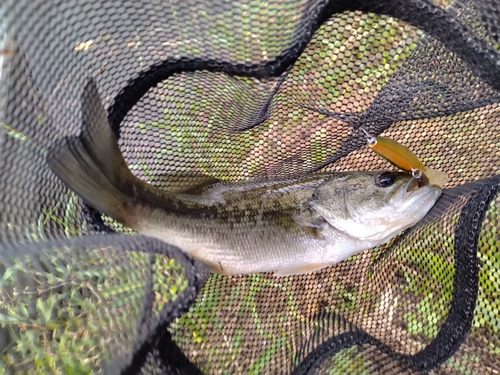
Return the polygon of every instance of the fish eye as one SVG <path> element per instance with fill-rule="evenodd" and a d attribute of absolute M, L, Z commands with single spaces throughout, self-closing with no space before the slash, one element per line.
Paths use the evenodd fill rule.
<path fill-rule="evenodd" d="M 395 178 L 394 174 L 390 172 L 382 172 L 374 177 L 374 182 L 376 186 L 383 187 L 388 187 L 394 184 L 396 179 Z"/>

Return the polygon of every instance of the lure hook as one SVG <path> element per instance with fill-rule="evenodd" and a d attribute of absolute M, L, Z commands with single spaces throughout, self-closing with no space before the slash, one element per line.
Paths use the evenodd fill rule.
<path fill-rule="evenodd" d="M 372 135 L 366 131 L 363 127 L 361 127 L 359 128 L 363 131 L 367 138 L 368 145 L 371 147 L 373 147 L 377 142 L 377 138 Z"/>

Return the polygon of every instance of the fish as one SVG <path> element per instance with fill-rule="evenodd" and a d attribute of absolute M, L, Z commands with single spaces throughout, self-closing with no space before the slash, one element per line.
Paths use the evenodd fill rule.
<path fill-rule="evenodd" d="M 361 251 L 383 244 L 422 219 L 440 197 L 441 189 L 434 185 L 419 186 L 418 181 L 408 173 L 389 171 L 327 172 L 310 174 L 302 176 L 285 176 L 232 182 L 222 181 L 201 186 L 193 191 L 171 193 L 151 185 L 132 174 L 121 152 L 102 105 L 95 82 L 91 78 L 82 93 L 82 129 L 80 135 L 60 138 L 47 151 L 47 163 L 54 173 L 72 190 L 91 206 L 140 234 L 156 238 L 178 247 L 181 251 L 205 264 L 213 272 L 227 275 L 272 272 L 277 276 L 298 275 L 315 271 L 339 262 Z"/>
<path fill-rule="evenodd" d="M 376 153 L 401 170 L 411 173 L 416 173 L 420 178 L 425 180 L 429 183 L 443 187 L 448 180 L 448 176 L 446 173 L 430 168 L 425 167 L 421 160 L 408 148 L 395 140 L 385 137 L 372 137 L 365 131 L 368 138 L 368 146 Z"/>

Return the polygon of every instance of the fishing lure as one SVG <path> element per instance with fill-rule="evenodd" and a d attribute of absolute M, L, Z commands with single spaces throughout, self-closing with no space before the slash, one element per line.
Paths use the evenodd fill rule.
<path fill-rule="evenodd" d="M 413 177 L 419 180 L 419 185 L 423 186 L 430 183 L 441 187 L 448 181 L 448 176 L 446 173 L 425 167 L 421 160 L 407 147 L 396 141 L 386 137 L 375 137 L 369 133 L 362 127 L 360 128 L 366 136 L 368 145 L 374 152 L 398 168 L 406 172 L 411 173 Z M 329 117 L 342 121 L 349 122 L 350 118 L 355 117 L 351 114 L 344 114 L 335 112 L 331 112 L 310 107 L 304 106 L 304 108 L 317 112 Z"/>
<path fill-rule="evenodd" d="M 383 137 L 372 137 L 366 130 L 362 129 L 367 137 L 369 147 L 376 153 L 397 167 L 407 172 L 413 173 L 414 177 L 419 178 L 419 175 L 424 171 L 425 167 L 418 157 L 408 148 L 400 143 L 389 138 Z"/>
<path fill-rule="evenodd" d="M 368 133 L 365 129 L 361 128 L 367 137 L 368 145 L 375 153 L 379 155 L 398 168 L 411 174 L 423 184 L 432 183 L 436 185 L 443 186 L 446 182 L 448 178 L 447 174 L 430 168 L 426 168 L 420 159 L 407 147 L 396 141 L 386 137 L 375 137 Z"/>

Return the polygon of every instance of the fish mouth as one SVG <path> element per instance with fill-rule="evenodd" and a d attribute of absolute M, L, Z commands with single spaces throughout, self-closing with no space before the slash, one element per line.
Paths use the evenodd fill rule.
<path fill-rule="evenodd" d="M 417 179 L 413 177 L 408 181 L 406 185 L 403 189 L 403 206 L 409 206 L 415 204 L 421 205 L 422 211 L 428 211 L 434 204 L 442 193 L 440 186 L 429 184 L 429 180 L 423 174 L 421 179 Z"/>
<path fill-rule="evenodd" d="M 407 182 L 406 190 L 407 192 L 411 192 L 423 187 L 426 186 L 430 185 L 429 179 L 423 172 L 419 178 L 412 177 L 408 183 Z"/>

